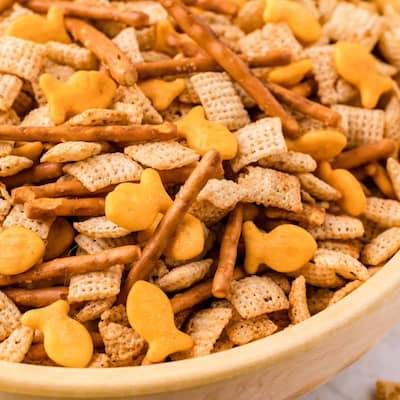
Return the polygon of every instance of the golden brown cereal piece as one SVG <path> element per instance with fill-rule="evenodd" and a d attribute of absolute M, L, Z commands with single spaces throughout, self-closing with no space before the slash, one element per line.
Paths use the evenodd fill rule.
<path fill-rule="evenodd" d="M 271 279 L 282 289 L 286 296 L 290 293 L 291 285 L 286 275 L 283 273 L 278 272 L 274 271 L 270 271 L 262 275 Z"/>
<path fill-rule="evenodd" d="M 23 83 L 23 81 L 17 77 L 13 75 L 5 74 L 0 74 L 0 110 L 5 111 L 11 107 L 18 96 L 21 90 Z"/>
<path fill-rule="evenodd" d="M 387 160 L 386 167 L 393 186 L 394 191 L 398 200 L 400 200 L 400 165 L 398 161 L 394 158 L 390 157 Z"/>
<path fill-rule="evenodd" d="M 377 236 L 369 243 L 365 246 L 362 252 L 362 261 L 366 264 L 375 266 L 382 263 L 386 261 L 400 249 L 400 228 L 396 227 L 388 229 L 381 233 Z"/>
<path fill-rule="evenodd" d="M 345 241 L 335 240 L 326 240 L 318 241 L 319 248 L 324 249 L 338 251 L 342 253 L 347 254 L 357 259 L 360 257 L 361 246 L 361 242 L 356 239 L 352 240 Z"/>
<path fill-rule="evenodd" d="M 19 326 L 21 313 L 16 306 L 4 293 L 0 291 L 0 341 L 5 339 Z"/>
<path fill-rule="evenodd" d="M 189 210 L 190 214 L 191 214 L 203 222 L 205 225 L 210 226 L 214 225 L 223 219 L 227 214 L 231 210 L 227 209 L 222 209 L 216 206 L 212 203 L 207 200 L 199 201 L 195 200 L 191 206 Z"/>
<path fill-rule="evenodd" d="M 364 234 L 361 239 L 362 239 L 363 243 L 368 243 L 370 242 L 377 236 L 385 230 L 385 228 L 381 226 L 377 223 L 372 221 L 365 218 L 362 218 L 362 222 L 364 226 L 365 231 Z"/>
<path fill-rule="evenodd" d="M 264 314 L 289 308 L 289 303 L 283 291 L 272 279 L 265 277 L 252 276 L 240 280 L 232 282 L 232 295 L 230 299 L 231 303 L 243 318 L 247 319 L 256 317 Z"/>
<path fill-rule="evenodd" d="M 212 258 L 211 259 L 203 260 L 194 262 L 180 266 L 176 267 L 166 274 L 161 277 L 157 282 L 158 286 L 165 292 L 173 292 L 181 290 L 190 287 L 195 283 L 203 279 L 209 270 L 211 265 L 213 262 Z"/>
<path fill-rule="evenodd" d="M 80 321 L 83 322 L 95 320 L 99 318 L 103 312 L 111 308 L 115 301 L 117 297 L 108 297 L 108 298 L 97 300 L 87 302 L 75 315 L 75 318 Z"/>
<path fill-rule="evenodd" d="M 112 40 L 119 48 L 122 52 L 126 54 L 130 61 L 135 64 L 140 63 L 144 61 L 139 49 L 139 45 L 137 41 L 135 29 L 132 27 L 128 27 L 119 32 Z"/>
<path fill-rule="evenodd" d="M 392 95 L 386 106 L 385 111 L 385 129 L 384 136 L 387 138 L 392 139 L 397 142 L 400 140 L 400 134 L 398 129 L 395 129 L 400 122 L 400 101 L 397 95 Z"/>
<path fill-rule="evenodd" d="M 317 262 L 314 261 L 310 262 L 300 269 L 291 275 L 298 276 L 302 275 L 306 280 L 307 284 L 322 288 L 334 288 L 343 286 L 345 284 L 345 280 L 337 275 L 334 269 L 326 266 L 325 264 Z"/>
<path fill-rule="evenodd" d="M 64 167 L 65 172 L 75 177 L 84 184 L 84 186 L 91 191 L 95 191 L 111 184 L 115 184 L 130 181 L 138 181 L 142 172 L 142 168 L 135 162 L 121 153 L 114 153 L 95 156 L 83 161 L 68 165 Z"/>
<path fill-rule="evenodd" d="M 116 225 L 104 217 L 94 217 L 81 222 L 74 222 L 73 227 L 80 233 L 93 238 L 120 238 L 128 235 L 131 232 L 127 230 Z"/>
<path fill-rule="evenodd" d="M 228 350 L 234 347 L 234 344 L 229 338 L 224 330 L 221 335 L 216 342 L 213 348 L 212 354 L 213 353 L 217 353 L 223 351 Z"/>
<path fill-rule="evenodd" d="M 12 331 L 9 337 L 0 343 L 0 360 L 4 361 L 13 362 L 22 362 L 32 343 L 34 329 L 26 326 L 21 326 Z"/>
<path fill-rule="evenodd" d="M 292 173 L 308 173 L 314 171 L 317 167 L 317 163 L 310 155 L 303 153 L 292 151 L 271 155 L 259 160 L 259 165 L 264 166 L 262 167 L 270 168 L 285 172 Z"/>
<path fill-rule="evenodd" d="M 299 180 L 294 176 L 290 175 L 270 169 L 266 169 L 259 167 L 248 167 L 247 172 L 239 176 L 238 182 L 245 194 L 242 201 L 253 203 L 262 204 L 267 207 L 269 206 L 276 207 L 295 212 L 300 212 L 302 208 Z"/>
<path fill-rule="evenodd" d="M 337 216 L 330 214 L 326 214 L 324 224 L 319 227 L 313 227 L 309 230 L 313 237 L 318 240 L 335 239 L 343 240 L 352 239 L 360 237 L 364 234 L 364 228 L 362 223 L 359 219 L 352 217 L 344 215 Z"/>
<path fill-rule="evenodd" d="M 0 177 L 4 177 L 14 175 L 23 170 L 28 168 L 32 166 L 33 162 L 29 159 L 25 157 L 16 156 L 12 155 L 8 155 L 0 158 Z"/>
<path fill-rule="evenodd" d="M 129 236 L 118 238 L 94 238 L 90 237 L 80 234 L 75 237 L 75 242 L 84 250 L 89 254 L 94 254 L 99 253 L 105 250 L 126 245 L 133 244 L 134 242 L 133 237 Z"/>
<path fill-rule="evenodd" d="M 369 220 L 376 223 L 382 227 L 387 228 L 395 226 L 400 226 L 400 202 L 396 201 L 397 200 L 384 199 L 376 197 L 367 197 L 367 204 L 366 208 L 364 212 L 364 216 Z"/>
<path fill-rule="evenodd" d="M 329 303 L 328 307 L 336 303 L 341 300 L 345 297 L 363 284 L 363 281 L 359 280 L 354 280 L 354 281 L 347 283 L 344 287 L 339 289 L 335 291 L 329 302 Z"/>
<path fill-rule="evenodd" d="M 306 281 L 304 276 L 299 275 L 292 283 L 291 289 L 288 297 L 290 306 L 289 307 L 289 316 L 292 324 L 297 324 L 311 317 L 310 312 L 308 308 L 306 290 Z"/>
<path fill-rule="evenodd" d="M 0 141 L 0 157 L 6 156 L 11 154 L 13 150 L 14 146 L 14 141 Z"/>
<path fill-rule="evenodd" d="M 322 311 L 328 307 L 330 301 L 334 294 L 334 292 L 326 288 L 310 288 L 307 294 L 307 301 L 309 310 L 311 315 L 314 315 Z M 357 282 L 356 280 L 352 282 Z"/>
<path fill-rule="evenodd" d="M 249 124 L 235 132 L 235 134 L 238 144 L 238 152 L 236 156 L 230 163 L 235 173 L 247 165 L 258 161 L 266 157 L 278 154 L 283 153 L 287 150 L 282 131 L 281 123 L 279 118 L 264 118 Z"/>
<path fill-rule="evenodd" d="M 303 225 L 310 226 L 320 226 L 324 223 L 325 217 L 325 209 L 320 207 L 315 207 L 304 204 L 302 212 L 296 213 L 276 208 L 268 208 L 265 210 L 265 214 L 268 218 L 279 219 L 298 222 Z"/>
<path fill-rule="evenodd" d="M 137 104 L 132 104 L 120 102 L 115 102 L 113 105 L 114 110 L 118 111 L 123 112 L 128 120 L 128 124 L 136 125 L 140 125 L 142 123 L 143 117 L 143 110 L 141 106 Z"/>
<path fill-rule="evenodd" d="M 3 183 L 0 183 L 0 223 L 2 223 L 8 214 L 10 210 L 12 205 L 12 201 L 10 195 L 9 195 L 5 186 Z"/>
<path fill-rule="evenodd" d="M 395 382 L 383 381 L 377 381 L 376 384 L 376 395 L 375 399 L 378 400 L 396 400 L 400 399 L 400 383 Z"/>
<path fill-rule="evenodd" d="M 25 117 L 22 121 L 21 127 L 51 127 L 55 126 L 55 125 L 51 118 L 50 113 L 49 107 L 46 103 L 46 105 L 41 106 L 30 111 Z"/>
<path fill-rule="evenodd" d="M 111 367 L 111 362 L 107 354 L 101 353 L 94 353 L 92 359 L 88 365 L 87 364 L 87 368 L 106 368 Z"/>
<path fill-rule="evenodd" d="M 190 164 L 199 160 L 199 155 L 189 148 L 175 141 L 162 141 L 158 142 L 140 144 L 129 146 L 124 149 L 124 153 L 141 164 L 149 167 L 161 170 L 177 168 Z"/>
<path fill-rule="evenodd" d="M 63 163 L 67 162 L 80 161 L 96 155 L 100 153 L 102 149 L 101 145 L 97 143 L 81 142 L 64 142 L 56 145 L 49 149 L 41 158 L 40 162 L 50 162 Z"/>
<path fill-rule="evenodd" d="M 92 126 L 123 125 L 127 125 L 129 121 L 128 115 L 123 111 L 114 109 L 112 110 L 108 109 L 94 108 L 86 110 L 81 113 L 74 116 L 65 122 L 68 124 L 76 126 Z"/>
<path fill-rule="evenodd" d="M 341 193 L 336 189 L 314 175 L 310 173 L 301 173 L 297 175 L 300 182 L 302 188 L 314 197 L 320 200 L 327 201 L 333 201 L 337 200 L 341 198 Z"/>
<path fill-rule="evenodd" d="M 117 8 L 124 12 L 129 11 L 142 12 L 148 16 L 148 24 L 152 25 L 158 22 L 167 18 L 168 16 L 166 11 L 161 5 L 154 1 L 144 0 L 132 2 L 119 2 L 114 4 Z"/>

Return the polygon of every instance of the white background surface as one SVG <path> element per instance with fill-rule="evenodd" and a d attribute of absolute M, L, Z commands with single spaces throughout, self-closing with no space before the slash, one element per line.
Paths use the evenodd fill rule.
<path fill-rule="evenodd" d="M 358 362 L 336 376 L 333 380 L 309 394 L 301 397 L 299 400 L 370 400 L 374 399 L 375 384 L 376 380 L 387 380 L 400 381 L 400 324 L 395 329 L 386 336 L 380 343 Z"/>

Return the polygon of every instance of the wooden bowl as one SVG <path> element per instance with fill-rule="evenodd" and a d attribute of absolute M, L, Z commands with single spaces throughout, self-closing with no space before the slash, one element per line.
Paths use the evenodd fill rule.
<path fill-rule="evenodd" d="M 293 327 L 269 337 L 238 348 L 201 358 L 151 366 L 104 369 L 71 369 L 0 362 L 0 383 L 1 399 L 33 399 L 29 396 L 60 398 L 113 398 L 159 400 L 223 400 L 230 399 L 241 400 L 290 399 L 305 393 L 330 379 L 337 373 L 357 360 L 374 345 L 400 318 L 400 252 L 387 263 L 385 267 L 357 290 L 335 305 L 299 325 Z"/>

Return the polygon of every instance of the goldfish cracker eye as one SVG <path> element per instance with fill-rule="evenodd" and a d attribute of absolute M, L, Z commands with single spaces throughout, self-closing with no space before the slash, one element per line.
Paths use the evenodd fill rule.
<path fill-rule="evenodd" d="M 43 17 L 39 15 L 35 14 L 24 15 L 17 18 L 11 23 L 6 32 L 8 35 L 40 43 L 46 43 L 50 41 L 65 43 L 72 43 L 66 31 L 64 23 L 63 11 L 56 7 L 51 7 L 48 12 L 47 17 Z"/>
<path fill-rule="evenodd" d="M 272 82 L 288 86 L 295 85 L 301 81 L 305 76 L 308 73 L 312 70 L 312 64 L 311 60 L 307 59 L 296 61 L 286 66 L 281 66 L 273 68 L 267 75 L 268 80 L 272 81 Z"/>
<path fill-rule="evenodd" d="M 193 345 L 193 341 L 190 336 L 178 330 L 175 325 L 174 319 L 174 315 L 170 301 L 163 291 L 158 287 L 145 281 L 138 281 L 132 286 L 127 299 L 126 308 L 128 319 L 130 324 L 137 333 L 145 339 L 149 346 L 146 356 L 146 360 L 153 363 L 161 362 L 169 355 L 175 352 L 189 350 Z"/>
<path fill-rule="evenodd" d="M 347 143 L 346 136 L 340 132 L 335 130 L 314 130 L 306 133 L 296 140 L 286 139 L 286 142 L 289 150 L 305 153 L 310 155 L 317 161 L 331 160 L 341 152 L 345 147 Z"/>
<path fill-rule="evenodd" d="M 174 99 L 178 96 L 184 91 L 185 87 L 185 81 L 182 79 L 177 79 L 170 82 L 159 79 L 153 79 L 140 83 L 139 86 L 140 88 L 146 96 L 150 98 L 152 102 L 154 107 L 159 111 L 165 110 L 170 106 Z"/>
<path fill-rule="evenodd" d="M 110 106 L 116 91 L 116 85 L 114 81 L 106 75 L 97 71 L 77 71 L 68 78 L 65 82 L 61 82 L 51 75 L 47 74 L 41 74 L 39 81 L 40 86 L 49 104 L 51 120 L 56 124 L 60 124 L 64 122 L 66 118 L 80 113 L 88 109 L 97 108 L 106 108 Z"/>
<path fill-rule="evenodd" d="M 205 117 L 204 109 L 200 106 L 195 107 L 187 114 L 179 120 L 175 122 L 179 133 L 186 138 L 189 147 L 191 148 L 201 155 L 203 155 L 208 151 L 213 149 L 218 151 L 222 156 L 224 160 L 230 160 L 236 156 L 238 149 L 238 144 L 235 135 L 230 132 L 224 125 L 208 121 Z"/>
<path fill-rule="evenodd" d="M 266 5 L 263 14 L 264 22 L 268 23 L 271 22 L 286 22 L 289 26 L 296 37 L 304 42 L 310 43 L 314 42 L 320 38 L 322 32 L 321 27 L 318 21 L 312 13 L 312 12 L 300 3 L 292 0 L 266 0 Z"/>
<path fill-rule="evenodd" d="M 27 271 L 41 260 L 45 251 L 45 245 L 42 239 L 35 233 L 23 227 L 16 227 L 6 228 L 0 232 L 0 273 L 6 275 L 15 275 Z"/>
<path fill-rule="evenodd" d="M 379 73 L 377 60 L 372 56 L 366 48 L 359 44 L 346 42 L 339 42 L 335 44 L 333 56 L 336 69 L 339 75 L 344 79 L 354 85 L 359 89 L 361 97 L 361 102 L 363 107 L 371 109 L 375 107 L 381 95 L 393 88 L 393 83 L 392 79 Z"/>
<path fill-rule="evenodd" d="M 93 354 L 93 342 L 91 336 L 87 330 L 82 324 L 68 316 L 69 306 L 67 302 L 63 300 L 59 300 L 46 307 L 40 308 L 26 312 L 21 318 L 21 324 L 42 331 L 44 338 L 44 349 L 49 358 L 58 364 L 65 367 L 80 368 L 87 366 L 91 359 Z"/>
<path fill-rule="evenodd" d="M 246 253 L 244 266 L 247 273 L 253 274 L 257 272 L 259 265 L 264 264 L 276 271 L 281 272 L 292 272 L 298 270 L 308 262 L 313 256 L 317 249 L 317 245 L 314 239 L 306 230 L 295 225 L 287 224 L 280 225 L 267 234 L 256 227 L 254 223 L 250 221 L 245 221 L 242 232 L 245 244 Z"/>

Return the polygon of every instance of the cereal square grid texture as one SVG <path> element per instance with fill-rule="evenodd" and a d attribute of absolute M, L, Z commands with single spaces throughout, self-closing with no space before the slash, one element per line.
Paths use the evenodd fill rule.
<path fill-rule="evenodd" d="M 139 165 L 127 156 L 121 153 L 113 153 L 109 154 L 104 154 L 95 156 L 83 161 L 67 165 L 64 168 L 65 172 L 77 178 L 88 190 L 95 191 L 110 185 L 131 181 L 138 181 L 141 175 L 142 169 Z"/>
<path fill-rule="evenodd" d="M 385 59 L 389 61 L 391 65 L 395 66 L 398 70 L 400 67 L 400 28 L 392 26 L 390 27 L 386 27 L 382 33 L 379 40 L 379 48 L 381 52 Z"/>
<path fill-rule="evenodd" d="M 250 122 L 249 117 L 236 91 L 230 78 L 226 73 L 212 72 L 206 72 L 193 75 L 190 79 L 198 95 L 203 106 L 208 120 L 224 125 L 231 130 L 235 130 L 241 128 Z"/>
<path fill-rule="evenodd" d="M 80 161 L 96 155 L 101 152 L 101 145 L 97 143 L 93 143 L 76 141 L 71 141 L 57 144 L 43 154 L 40 161 L 43 162 L 50 162 L 63 163 L 67 162 Z"/>
<path fill-rule="evenodd" d="M 10 108 L 19 94 L 23 84 L 22 80 L 16 76 L 7 74 L 0 74 L 0 110 L 5 111 Z"/>
<path fill-rule="evenodd" d="M 297 175 L 300 182 L 302 188 L 314 197 L 320 200 L 327 201 L 333 201 L 337 200 L 341 198 L 341 193 L 336 189 L 314 175 L 310 173 L 302 173 Z"/>
<path fill-rule="evenodd" d="M 270 155 L 260 160 L 259 159 L 259 164 L 264 167 L 275 169 L 283 172 L 294 173 L 303 173 L 310 172 L 314 171 L 317 167 L 317 163 L 310 155 L 303 153 L 291 151 Z"/>
<path fill-rule="evenodd" d="M 94 238 L 80 234 L 73 238 L 77 244 L 84 250 L 89 254 L 94 254 L 102 252 L 102 251 L 117 247 L 133 244 L 134 242 L 133 237 L 129 236 L 118 238 Z"/>
<path fill-rule="evenodd" d="M 48 105 L 44 105 L 34 109 L 27 114 L 21 123 L 21 126 L 37 126 L 48 127 L 55 126 L 55 125 L 50 116 L 49 106 Z"/>
<path fill-rule="evenodd" d="M 87 109 L 81 113 L 76 115 L 69 119 L 66 123 L 70 125 L 80 126 L 96 126 L 119 125 L 127 125 L 129 122 L 129 118 L 127 113 L 121 110 L 111 109 Z"/>
<path fill-rule="evenodd" d="M 326 249 L 331 250 L 338 251 L 342 253 L 350 255 L 354 258 L 359 259 L 361 247 L 362 247 L 360 239 L 354 239 L 352 240 L 343 241 L 337 240 L 326 240 L 318 241 L 318 247 L 322 249 Z"/>
<path fill-rule="evenodd" d="M 377 224 L 382 227 L 387 228 L 398 226 L 400 226 L 400 202 L 395 200 L 385 199 L 374 197 L 367 197 L 367 204 L 363 214 L 367 219 Z"/>
<path fill-rule="evenodd" d="M 115 301 L 117 297 L 109 297 L 104 299 L 99 300 L 89 301 L 74 315 L 76 319 L 82 322 L 93 320 L 100 318 L 101 314 L 105 311 L 111 308 Z"/>
<path fill-rule="evenodd" d="M 258 161 L 266 157 L 287 151 L 286 143 L 283 136 L 281 122 L 279 118 L 263 118 L 240 129 L 234 133 L 238 143 L 238 152 L 236 156 L 231 162 L 232 169 L 236 172 L 243 168 L 245 166 Z"/>
<path fill-rule="evenodd" d="M 335 239 L 341 240 L 345 240 L 352 239 L 360 237 L 364 234 L 364 228 L 362 222 L 358 219 L 353 217 L 342 215 L 338 216 L 330 214 L 326 214 L 324 223 L 322 226 L 309 228 L 309 231 L 314 238 L 318 240 Z"/>
<path fill-rule="evenodd" d="M 14 330 L 7 339 L 0 343 L 0 360 L 4 361 L 15 362 L 22 362 L 31 345 L 33 337 L 34 330 L 32 328 L 25 326 L 19 326 Z"/>
<path fill-rule="evenodd" d="M 17 328 L 20 323 L 21 314 L 19 310 L 16 306 L 4 293 L 0 291 L 0 341 L 4 340 L 10 335 L 13 330 Z"/>
<path fill-rule="evenodd" d="M 119 34 L 115 36 L 112 40 L 119 48 L 123 53 L 125 53 L 128 58 L 133 64 L 140 63 L 144 61 L 139 49 L 139 45 L 137 41 L 135 29 L 133 27 L 129 27 L 122 30 Z"/>
<path fill-rule="evenodd" d="M 33 161 L 25 157 L 18 156 L 12 155 L 7 155 L 0 158 L 0 177 L 5 177 L 17 174 L 19 172 L 32 166 L 33 165 Z"/>
<path fill-rule="evenodd" d="M 297 324 L 311 317 L 308 307 L 306 292 L 306 279 L 302 276 L 298 276 L 292 283 L 291 289 L 289 295 L 289 305 L 290 303 L 289 312 L 289 317 L 292 323 L 293 324 Z"/>
<path fill-rule="evenodd" d="M 0 183 L 0 222 L 1 224 L 8 214 L 12 206 L 12 200 L 4 184 Z"/>
<path fill-rule="evenodd" d="M 113 105 L 114 110 L 120 111 L 125 113 L 129 124 L 135 125 L 139 125 L 142 123 L 143 117 L 143 111 L 142 107 L 138 104 L 132 104 L 120 102 L 115 102 Z"/>
<path fill-rule="evenodd" d="M 382 263 L 386 261 L 400 249 L 400 227 L 394 227 L 386 230 L 377 236 L 369 243 L 363 248 L 362 255 L 362 260 L 365 264 L 372 265 L 377 265 Z"/>
<path fill-rule="evenodd" d="M 399 98 L 395 95 L 393 95 L 388 102 L 385 109 L 385 126 L 384 137 L 392 139 L 396 141 L 396 142 L 400 142 L 400 130 L 397 128 L 400 124 L 400 102 Z"/>
<path fill-rule="evenodd" d="M 95 217 L 79 222 L 74 222 L 73 227 L 80 233 L 93 238 L 118 238 L 126 236 L 131 232 L 120 227 L 108 220 L 104 217 Z"/>

